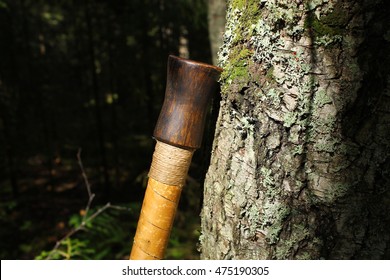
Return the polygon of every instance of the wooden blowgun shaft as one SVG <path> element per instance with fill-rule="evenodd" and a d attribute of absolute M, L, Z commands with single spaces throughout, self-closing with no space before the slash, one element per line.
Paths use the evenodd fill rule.
<path fill-rule="evenodd" d="M 154 133 L 154 137 L 157 141 L 149 174 L 149 178 L 130 257 L 131 260 L 158 260 L 163 258 L 169 238 L 177 207 L 194 151 L 199 148 L 201 143 L 208 106 L 212 96 L 218 88 L 218 79 L 222 69 L 214 66 L 169 55 L 168 62 L 168 71 L 166 91 L 164 102 Z"/>
<path fill-rule="evenodd" d="M 180 196 L 190 164 L 193 153 L 193 150 L 188 150 L 172 146 L 159 141 L 157 142 L 149 175 L 149 179 L 140 216 L 131 254 L 130 259 L 162 259 L 167 245 Z M 175 174 L 169 178 L 170 171 Z"/>

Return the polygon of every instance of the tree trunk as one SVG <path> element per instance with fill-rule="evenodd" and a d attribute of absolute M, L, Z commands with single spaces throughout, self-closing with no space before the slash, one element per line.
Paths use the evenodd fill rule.
<path fill-rule="evenodd" d="M 208 19 L 209 35 L 211 51 L 212 56 L 213 64 L 218 64 L 217 54 L 219 49 L 223 42 L 223 33 L 225 25 L 226 7 L 226 0 L 208 0 Z"/>
<path fill-rule="evenodd" d="M 201 250 L 203 259 L 390 259 L 390 179 L 390 161 L 389 157 L 390 135 L 390 25 L 387 1 L 355 1 L 351 0 L 323 1 L 235 1 L 228 2 L 227 24 L 219 59 L 224 71 L 222 78 L 222 102 L 215 135 L 211 163 L 206 177 L 202 218 Z"/>

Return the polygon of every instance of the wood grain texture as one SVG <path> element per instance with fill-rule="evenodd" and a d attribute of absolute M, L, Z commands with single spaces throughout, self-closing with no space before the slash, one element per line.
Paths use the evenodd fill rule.
<path fill-rule="evenodd" d="M 169 56 L 168 61 L 168 67 L 167 82 L 164 103 L 157 122 L 154 133 L 154 137 L 158 140 L 175 146 L 195 149 L 200 147 L 202 140 L 204 125 L 210 101 L 219 88 L 218 80 L 222 69 L 218 67 L 207 64 L 184 59 L 174 56 Z"/>

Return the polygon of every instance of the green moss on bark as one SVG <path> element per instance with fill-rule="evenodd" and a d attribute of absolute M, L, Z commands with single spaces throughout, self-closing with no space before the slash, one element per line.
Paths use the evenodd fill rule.
<path fill-rule="evenodd" d="M 238 91 L 249 82 L 250 76 L 248 70 L 249 69 L 248 65 L 250 62 L 253 54 L 251 49 L 243 47 L 245 42 L 249 41 L 254 29 L 255 24 L 257 21 L 260 14 L 260 5 L 259 1 L 234 0 L 229 3 L 228 19 L 230 19 L 231 25 L 227 26 L 227 30 L 225 33 L 225 37 L 226 45 L 229 46 L 229 50 L 224 54 L 224 50 L 221 50 L 220 57 L 221 66 L 225 69 L 221 76 L 222 85 L 222 93 L 227 93 L 227 89 L 232 83 L 236 84 L 234 88 Z"/>
<path fill-rule="evenodd" d="M 342 35 L 343 31 L 340 27 L 336 26 L 331 26 L 322 20 L 318 19 L 314 13 L 310 13 L 306 19 L 305 23 L 305 27 L 309 32 L 313 32 L 314 37 L 319 37 L 327 35 L 329 36 Z"/>
<path fill-rule="evenodd" d="M 310 37 L 312 37 L 313 41 L 316 45 L 321 45 L 325 47 L 331 46 L 338 43 L 341 43 L 343 37 L 346 33 L 345 27 L 348 23 L 350 19 L 348 13 L 346 13 L 340 3 L 336 3 L 336 4 L 331 11 L 320 16 L 314 12 L 310 11 L 305 21 L 304 27 Z"/>
<path fill-rule="evenodd" d="M 222 93 L 226 93 L 226 88 L 230 86 L 233 81 L 237 84 L 243 85 L 248 83 L 249 75 L 247 63 L 248 59 L 251 55 L 250 50 L 246 49 L 241 49 L 241 51 L 237 48 L 230 53 L 229 63 L 226 64 L 222 73 L 221 78 L 224 81 L 222 89 Z"/>

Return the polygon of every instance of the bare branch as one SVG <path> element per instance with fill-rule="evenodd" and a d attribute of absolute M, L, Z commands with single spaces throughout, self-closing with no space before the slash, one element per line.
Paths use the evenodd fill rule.
<path fill-rule="evenodd" d="M 85 214 L 83 218 L 83 221 L 85 221 L 86 217 L 87 217 L 93 200 L 95 196 L 95 195 L 91 190 L 91 186 L 85 171 L 81 158 L 81 153 L 82 149 L 80 147 L 77 154 L 77 159 L 85 185 L 88 193 L 88 201 L 87 205 L 85 209 Z"/>
<path fill-rule="evenodd" d="M 90 216 L 88 218 L 88 213 L 91 207 L 92 202 L 96 195 L 91 191 L 91 186 L 85 171 L 81 158 L 81 147 L 78 151 L 77 156 L 78 163 L 81 170 L 82 175 L 88 194 L 88 201 L 86 206 L 84 210 L 85 213 L 83 217 L 82 221 L 78 227 L 74 228 L 65 235 L 64 237 L 57 241 L 55 245 L 46 258 L 47 260 L 52 258 L 53 254 L 58 250 L 63 241 L 64 241 L 85 228 L 88 222 L 90 222 L 98 216 L 105 211 L 110 208 L 121 210 L 129 210 L 129 208 L 118 206 L 113 205 L 109 202 L 100 208 Z"/>

